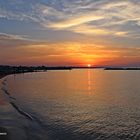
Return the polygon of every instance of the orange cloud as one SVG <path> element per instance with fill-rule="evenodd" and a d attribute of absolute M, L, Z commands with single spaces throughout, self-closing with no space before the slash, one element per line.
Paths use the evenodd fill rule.
<path fill-rule="evenodd" d="M 119 47 L 103 46 L 89 42 L 91 43 L 70 42 L 61 42 L 53 43 L 39 42 L 35 44 L 28 44 L 30 45 L 25 44 L 18 47 L 1 47 L 0 56 L 0 63 L 3 64 L 12 64 L 43 65 L 86 65 L 89 63 L 96 66 L 101 66 L 112 65 L 116 64 L 117 65 L 124 65 L 132 63 L 137 63 L 140 59 L 140 49 L 138 48 L 130 47 L 126 49 L 125 47 Z"/>

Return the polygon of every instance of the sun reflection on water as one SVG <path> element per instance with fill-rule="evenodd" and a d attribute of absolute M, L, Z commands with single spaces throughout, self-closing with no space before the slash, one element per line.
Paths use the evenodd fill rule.
<path fill-rule="evenodd" d="M 91 94 L 91 70 L 89 68 L 87 72 L 88 76 L 87 80 L 88 84 L 87 89 L 88 90 L 88 94 Z"/>

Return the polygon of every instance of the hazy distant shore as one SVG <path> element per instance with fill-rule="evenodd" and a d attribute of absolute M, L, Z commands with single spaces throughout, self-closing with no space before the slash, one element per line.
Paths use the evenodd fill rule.
<path fill-rule="evenodd" d="M 119 67 L 115 68 L 109 67 L 108 68 L 104 68 L 104 70 L 140 70 L 140 68 L 139 67 L 135 68 L 122 68 L 124 67 L 117 68 Z"/>

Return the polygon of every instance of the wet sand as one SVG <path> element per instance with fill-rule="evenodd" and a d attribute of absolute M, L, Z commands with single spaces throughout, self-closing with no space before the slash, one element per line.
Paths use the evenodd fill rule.
<path fill-rule="evenodd" d="M 7 85 L 4 84 L 4 87 L 0 87 L 0 140 L 15 140 L 18 135 L 19 137 L 19 139 L 22 140 L 33 139 L 40 140 L 39 136 L 37 132 L 39 132 L 40 128 L 37 123 L 33 120 L 31 116 L 16 105 L 15 101 L 16 99 L 10 95 L 10 93 L 7 94 L 7 89 L 3 88 Z M 0 86 L 3 79 L 1 79 L 8 75 L 11 75 L 9 74 L 0 74 Z"/>
<path fill-rule="evenodd" d="M 4 140 L 8 140 L 8 134 L 7 136 L 8 133 L 6 128 L 2 127 L 0 127 L 0 139 Z M 4 74 L 0 74 L 0 79 L 1 79 L 7 75 Z M 0 105 L 4 103 L 2 102 L 3 100 L 2 101 L 0 99 Z"/>

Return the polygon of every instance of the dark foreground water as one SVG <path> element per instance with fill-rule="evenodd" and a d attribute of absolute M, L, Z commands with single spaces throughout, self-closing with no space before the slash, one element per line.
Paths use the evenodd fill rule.
<path fill-rule="evenodd" d="M 51 71 L 45 72 L 14 75 L 1 79 L 0 104 L 0 131 L 6 131 L 7 135 L 7 139 L 15 140 L 15 138 L 19 140 L 140 140 L 140 71 L 115 71 L 93 70 L 88 69 L 86 70 L 58 71 Z"/>

